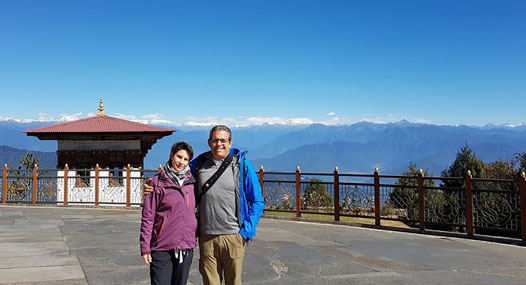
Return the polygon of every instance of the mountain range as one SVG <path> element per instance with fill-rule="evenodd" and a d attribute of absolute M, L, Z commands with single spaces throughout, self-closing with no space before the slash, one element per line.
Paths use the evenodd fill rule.
<path fill-rule="evenodd" d="M 381 124 L 363 122 L 347 125 L 337 125 L 331 126 L 318 124 L 306 125 L 263 125 L 232 128 L 234 147 L 248 151 L 248 157 L 257 169 L 262 164 L 267 171 L 294 171 L 298 165 L 304 172 L 332 172 L 336 166 L 342 173 L 372 173 L 376 167 L 383 173 L 398 174 L 407 169 L 409 162 L 415 162 L 418 168 L 425 169 L 436 175 L 452 163 L 456 154 L 463 145 L 468 144 L 480 158 L 487 162 L 500 159 L 509 160 L 518 152 L 526 152 L 526 125 L 508 126 L 487 125 L 482 127 L 464 126 L 444 126 L 414 123 L 403 120 L 395 123 Z M 57 163 L 55 153 L 57 145 L 56 141 L 41 141 L 33 137 L 27 136 L 21 131 L 57 122 L 35 123 L 20 123 L 12 121 L 1 121 L 0 126 L 0 145 L 6 146 L 0 149 L 0 163 L 17 164 L 16 155 L 29 151 L 40 151 L 37 155 L 43 158 L 42 164 L 53 166 Z M 154 168 L 166 162 L 171 144 L 176 141 L 185 140 L 193 146 L 195 154 L 208 150 L 206 142 L 208 135 L 208 129 L 186 127 L 177 130 L 174 134 L 158 141 L 149 152 L 145 159 L 145 168 Z M 19 149 L 15 156 L 13 148 Z"/>

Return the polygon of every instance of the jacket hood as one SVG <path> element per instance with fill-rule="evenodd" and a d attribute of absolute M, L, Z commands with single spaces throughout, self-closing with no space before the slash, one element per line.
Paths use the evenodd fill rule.
<path fill-rule="evenodd" d="M 237 156 L 240 156 L 238 157 L 243 158 L 245 155 L 246 157 L 247 151 L 241 152 L 239 149 L 235 148 L 231 148 L 230 150 L 230 154 Z"/>

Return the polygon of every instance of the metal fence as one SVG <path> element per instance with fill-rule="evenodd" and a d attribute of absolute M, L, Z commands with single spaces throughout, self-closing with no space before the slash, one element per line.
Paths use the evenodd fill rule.
<path fill-rule="evenodd" d="M 265 172 L 262 167 L 258 173 L 267 210 L 293 212 L 298 218 L 304 213 L 334 216 L 334 221 L 339 221 L 341 216 L 356 217 L 374 219 L 374 224 L 380 227 L 382 220 L 391 220 L 400 221 L 421 230 L 434 229 L 465 232 L 469 235 L 476 233 L 519 237 L 526 242 L 526 179 L 524 173 L 516 180 L 472 178 L 469 174 L 465 178 L 451 177 L 424 177 L 422 172 L 416 176 L 382 175 L 376 170 L 373 174 L 340 174 L 337 169 L 332 173 L 302 173 L 299 168 L 294 172 Z M 107 205 L 140 206 L 143 200 L 142 187 L 146 180 L 161 170 L 136 169 L 129 167 L 122 169 L 49 169 L 10 169 L 5 165 L 1 179 L 2 191 L 2 203 L 57 204 L 61 205 L 76 204 Z"/>
<path fill-rule="evenodd" d="M 422 230 L 431 229 L 464 232 L 471 236 L 475 233 L 516 237 L 526 241 L 526 179 L 524 173 L 516 180 L 472 178 L 470 174 L 464 178 L 454 177 L 424 177 L 423 172 L 416 176 L 380 175 L 377 170 L 372 174 L 339 174 L 337 169 L 332 173 L 303 173 L 298 169 L 294 172 L 265 172 L 262 168 L 258 172 L 267 210 L 294 212 L 297 217 L 301 217 L 302 213 L 332 215 L 335 221 L 339 221 L 341 216 L 347 216 L 374 219 L 375 225 L 380 226 L 382 220 L 390 220 L 399 221 Z"/>
<path fill-rule="evenodd" d="M 521 227 L 521 200 L 521 189 L 517 185 L 514 180 L 506 180 L 472 179 L 473 210 L 473 227 L 479 231 L 490 232 L 508 232 L 512 233 L 520 231 Z"/>
<path fill-rule="evenodd" d="M 19 169 L 9 169 L 4 171 L 7 175 L 3 177 L 4 185 L 6 185 L 3 197 L 5 196 L 10 201 L 21 203 L 26 202 L 31 202 L 33 198 L 33 180 L 34 182 L 32 171 Z"/>
<path fill-rule="evenodd" d="M 39 169 L 35 166 L 34 170 L 16 169 L 10 169 L 5 164 L 2 178 L 2 203 L 57 204 L 67 205 L 74 204 L 109 205 L 140 206 L 143 201 L 142 186 L 148 178 L 153 177 L 159 170 L 151 170 L 137 169 L 129 167 L 122 169 L 80 169 Z"/>

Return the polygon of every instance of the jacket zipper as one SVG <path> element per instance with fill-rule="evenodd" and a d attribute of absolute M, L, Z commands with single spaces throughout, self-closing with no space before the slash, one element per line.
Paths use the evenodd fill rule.
<path fill-rule="evenodd" d="M 159 239 L 160 239 L 162 230 L 164 225 L 164 221 L 165 223 L 164 218 L 161 223 L 161 225 L 158 232 L 157 237 Z"/>
<path fill-rule="evenodd" d="M 243 187 L 240 176 L 243 174 L 241 172 L 242 168 L 242 164 L 241 157 L 238 157 L 238 158 L 232 169 L 234 175 L 233 176 L 235 182 L 238 186 L 235 191 L 236 197 L 236 213 L 238 220 L 238 224 L 241 229 L 242 226 L 240 210 L 241 212 L 241 196 L 240 198 L 241 187 Z M 237 174 L 236 176 L 236 172 L 237 170 Z"/>

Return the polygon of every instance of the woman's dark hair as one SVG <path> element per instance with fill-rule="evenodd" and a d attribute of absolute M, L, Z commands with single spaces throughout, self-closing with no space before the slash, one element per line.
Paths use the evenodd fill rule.
<path fill-rule="evenodd" d="M 189 156 L 189 160 L 192 160 L 193 156 L 193 149 L 189 143 L 182 141 L 181 142 L 177 142 L 172 145 L 170 155 L 170 161 L 174 154 L 181 150 L 186 150 Z"/>

